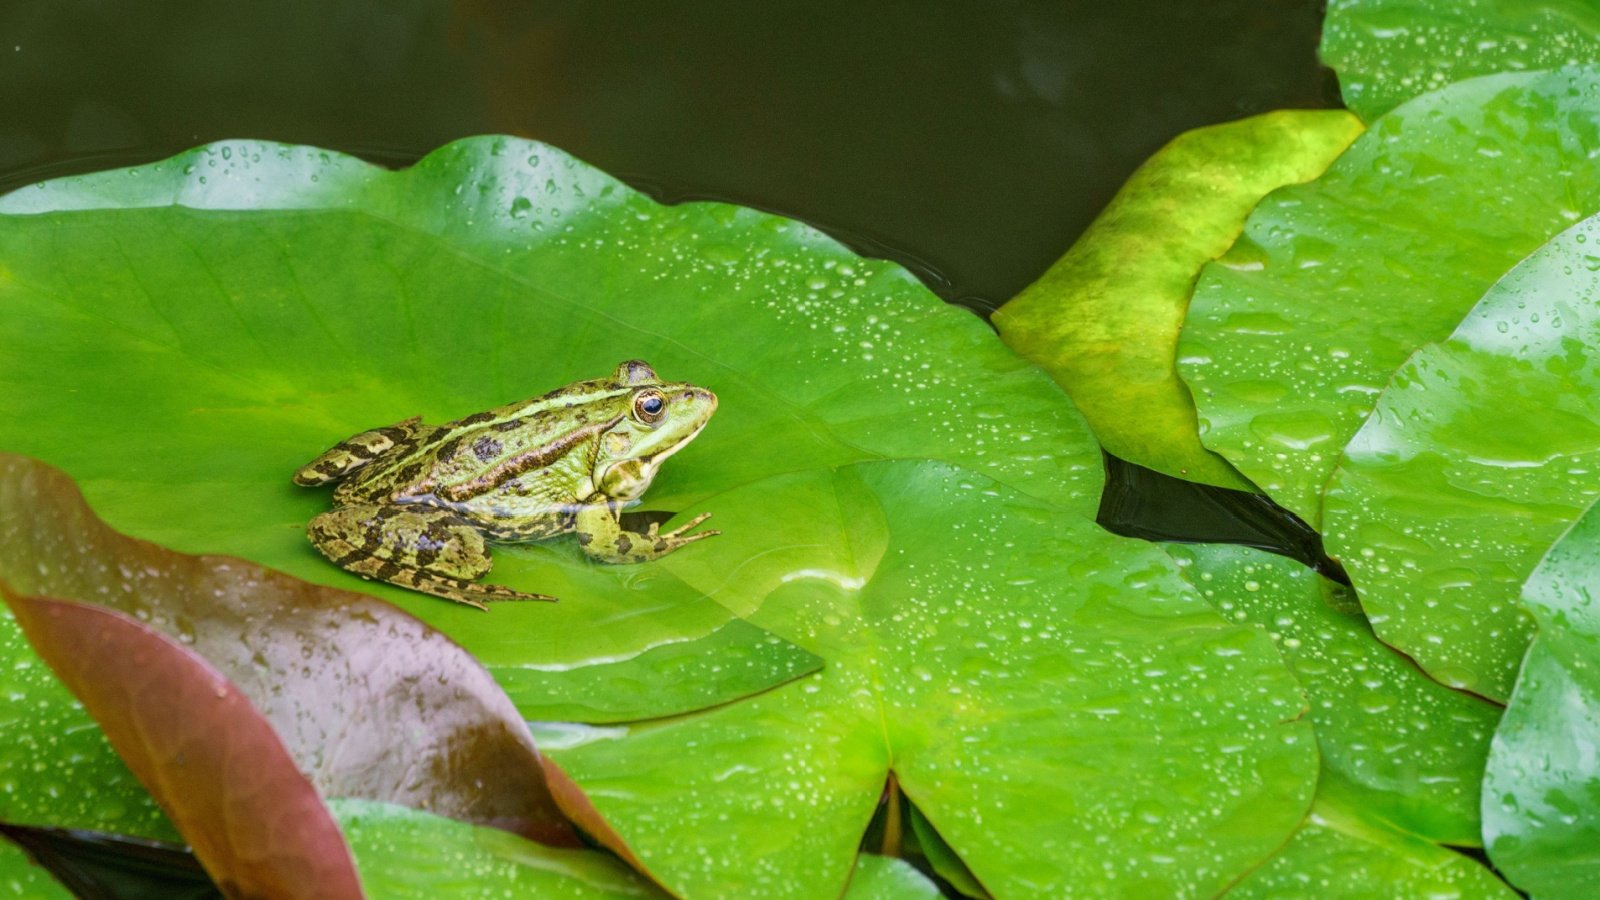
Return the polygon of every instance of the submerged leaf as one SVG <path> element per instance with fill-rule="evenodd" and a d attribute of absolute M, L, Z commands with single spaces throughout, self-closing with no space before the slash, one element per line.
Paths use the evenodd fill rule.
<path fill-rule="evenodd" d="M 1600 746 L 1600 612 L 1594 603 L 1600 579 L 1600 507 L 1591 507 L 1538 565 L 1522 591 L 1523 603 L 1538 625 L 1502 724 L 1495 737 L 1483 790 L 1485 833 L 1490 856 L 1515 884 L 1536 897 L 1582 897 L 1600 892 L 1600 789 L 1594 750 Z"/>
<path fill-rule="evenodd" d="M 1204 443 L 1224 456 L 1273 498 L 1315 526 L 1320 522 L 1320 496 L 1343 447 L 1360 426 L 1390 376 L 1420 344 L 1442 339 L 1500 275 L 1562 228 L 1600 208 L 1600 171 L 1590 161 L 1600 150 L 1600 70 L 1572 69 L 1551 73 L 1521 73 L 1474 79 L 1416 99 L 1381 118 L 1315 182 L 1274 191 L 1251 215 L 1237 244 L 1199 278 L 1180 340 L 1179 369 L 1196 396 Z"/>
<path fill-rule="evenodd" d="M 1459 80 L 1506 71 L 1521 71 L 1600 62 L 1600 10 L 1585 0 L 1553 3 L 1548 0 L 1330 0 L 1320 50 L 1324 63 L 1337 71 L 1344 103 L 1368 122 L 1409 99 Z"/>
<path fill-rule="evenodd" d="M 1046 369 L 1074 400 L 1105 449 L 1118 457 L 1176 477 L 1241 490 L 1254 488 L 1224 460 L 1201 446 L 1193 400 L 1176 374 L 1174 354 L 1189 297 L 1201 267 L 1228 250 L 1254 205 L 1272 189 L 1317 177 L 1361 132 L 1360 121 L 1344 111 L 1281 111 L 1181 134 L 1141 166 L 1080 239 L 1044 275 L 995 313 L 992 319 L 1008 344 Z"/>
<path fill-rule="evenodd" d="M 1600 358 L 1600 218 L 1591 218 L 1558 235 L 1493 286 L 1446 341 L 1420 349 L 1395 375 L 1369 419 L 1348 447 L 1326 495 L 1325 530 L 1329 552 L 1342 559 L 1380 636 L 1409 654 L 1437 679 L 1499 699 L 1509 697 L 1532 625 L 1518 598 L 1522 584 L 1546 551 L 1600 492 Z"/>
<path fill-rule="evenodd" d="M 360 898 L 361 892 L 347 847 L 315 788 L 301 772 L 273 728 L 227 678 L 173 638 L 122 613 L 90 604 L 23 596 L 1 587 L 0 591 L 33 645 L 95 718 L 119 754 L 162 805 L 220 888 L 234 896 Z"/>
<path fill-rule="evenodd" d="M 824 894 L 842 889 L 889 772 L 976 876 L 998 896 L 1047 896 L 1118 889 L 1161 896 L 1215 892 L 1273 850 L 1303 816 L 1314 782 L 1316 755 L 1299 693 L 1264 633 L 1223 623 L 1185 583 L 1157 547 L 1116 537 L 970 472 L 930 463 L 893 462 L 767 479 L 726 497 L 724 528 L 754 527 L 772 507 L 811 511 L 772 526 L 772 552 L 747 560 L 728 546 L 669 561 L 675 572 L 750 619 L 828 659 L 824 672 L 732 706 L 658 723 L 579 734 L 565 747 L 548 746 L 667 885 L 689 896 Z"/>

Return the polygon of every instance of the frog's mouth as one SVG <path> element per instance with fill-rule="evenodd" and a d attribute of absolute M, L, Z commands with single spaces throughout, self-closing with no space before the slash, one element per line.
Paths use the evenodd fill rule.
<path fill-rule="evenodd" d="M 670 447 L 657 453 L 645 458 L 645 464 L 652 469 L 657 468 L 668 459 L 688 444 L 692 443 L 709 422 L 709 418 L 681 441 Z"/>

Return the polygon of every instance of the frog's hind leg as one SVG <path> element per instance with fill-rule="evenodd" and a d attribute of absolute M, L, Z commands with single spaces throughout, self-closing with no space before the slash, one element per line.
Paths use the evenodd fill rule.
<path fill-rule="evenodd" d="M 380 580 L 481 609 L 493 601 L 555 601 L 555 597 L 517 591 L 499 585 L 476 583 L 493 565 L 484 535 L 451 510 L 416 505 L 364 504 L 338 507 L 314 518 L 308 527 L 308 536 L 317 549 L 338 565 L 365 578 Z"/>
<path fill-rule="evenodd" d="M 340 442 L 297 470 L 293 476 L 293 483 L 303 486 L 317 486 L 336 481 L 367 465 L 379 456 L 402 444 L 414 443 L 420 432 L 427 430 L 427 426 L 421 426 L 419 415 L 393 425 L 358 433 Z"/>

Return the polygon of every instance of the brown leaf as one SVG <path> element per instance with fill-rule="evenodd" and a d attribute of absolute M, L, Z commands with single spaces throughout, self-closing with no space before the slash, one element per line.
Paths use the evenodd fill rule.
<path fill-rule="evenodd" d="M 236 897 L 360 898 L 362 893 L 354 863 L 336 823 L 309 781 L 300 773 L 271 726 L 216 669 L 172 639 L 118 612 L 89 604 L 18 595 L 0 588 L 23 630 L 43 658 L 98 721 L 112 745 L 160 803 L 224 893 Z"/>
<path fill-rule="evenodd" d="M 323 796 L 357 797 L 397 803 L 463 821 L 500 827 L 549 844 L 572 846 L 579 840 L 562 807 L 569 806 L 593 837 L 635 862 L 621 841 L 564 778 L 559 802 L 547 783 L 543 761 L 516 709 L 487 672 L 459 644 L 397 608 L 369 596 L 313 585 L 235 557 L 186 555 L 116 533 L 95 516 L 67 475 L 32 459 L 0 454 L 0 576 L 15 593 L 84 601 L 121 611 L 202 657 L 263 716 L 299 769 Z M 45 658 L 70 661 L 70 643 Z M 145 693 L 144 698 L 178 708 L 173 699 Z M 160 740 L 175 741 L 194 732 L 181 730 Z M 183 713 L 162 720 L 179 728 Z"/>

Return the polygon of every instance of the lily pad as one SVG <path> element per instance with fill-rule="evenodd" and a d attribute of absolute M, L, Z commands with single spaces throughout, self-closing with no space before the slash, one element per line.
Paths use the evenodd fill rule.
<path fill-rule="evenodd" d="M 33 650 L 9 610 L 0 603 L 0 670 L 5 671 L 4 691 L 0 693 L 0 750 L 0 823 L 67 827 L 170 841 L 180 840 L 178 833 L 110 745 L 90 715 Z"/>
<path fill-rule="evenodd" d="M 1068 890 L 1171 896 L 1214 893 L 1274 850 L 1305 813 L 1317 760 L 1300 693 L 1264 633 L 1222 622 L 1152 545 L 1110 536 L 1088 522 L 969 471 L 935 463 L 883 462 L 771 478 L 720 497 L 726 529 L 755 527 L 772 507 L 809 511 L 771 526 L 773 551 L 752 560 L 730 544 L 667 560 L 673 572 L 756 623 L 828 659 L 822 673 L 727 707 L 632 728 L 595 730 L 564 747 L 546 745 L 669 888 L 689 896 L 824 895 L 842 890 L 889 773 L 977 877 L 998 896 L 1054 896 Z"/>
<path fill-rule="evenodd" d="M 1600 368 L 1592 350 L 1600 344 L 1600 218 L 1591 218 L 1560 234 L 1494 285 L 1446 341 L 1424 347 L 1396 373 L 1371 417 L 1351 442 L 1327 493 L 1325 529 L 1329 551 L 1343 560 L 1379 635 L 1414 658 L 1437 679 L 1502 700 L 1509 696 L 1533 626 L 1519 599 L 1521 586 L 1545 552 L 1600 493 Z"/>
<path fill-rule="evenodd" d="M 1522 591 L 1523 604 L 1537 622 L 1537 631 L 1492 749 L 1483 790 L 1485 835 L 1490 856 L 1515 884 L 1537 897 L 1590 897 L 1600 890 L 1600 785 L 1593 749 L 1600 745 L 1600 620 L 1595 607 L 1596 584 L 1600 584 L 1600 509 L 1591 507 L 1538 565 Z"/>
<path fill-rule="evenodd" d="M 123 613 L 92 604 L 19 596 L 6 591 L 4 598 L 34 646 L 95 717 L 119 753 L 170 815 L 208 872 L 225 892 L 236 896 L 360 898 L 361 892 L 347 847 L 318 794 L 267 722 L 223 675 L 177 641 Z"/>
<path fill-rule="evenodd" d="M 1501 713 L 1498 706 L 1431 681 L 1408 660 L 1377 640 L 1363 616 L 1334 610 L 1324 602 L 1318 576 L 1297 562 L 1249 548 L 1219 545 L 1169 545 L 1168 550 L 1200 592 L 1227 620 L 1259 627 L 1271 636 L 1306 692 L 1324 767 L 1318 794 L 1361 810 L 1362 817 L 1441 844 L 1476 846 L 1481 840 L 1479 796 L 1489 741 Z"/>
<path fill-rule="evenodd" d="M 1446 897 L 1461 900 L 1513 900 L 1519 895 L 1484 866 L 1469 858 L 1366 816 L 1364 809 L 1319 798 L 1306 820 L 1283 850 L 1227 893 L 1229 899 L 1298 897 L 1360 899 L 1375 897 Z"/>
<path fill-rule="evenodd" d="M 188 556 L 117 534 L 96 519 L 65 475 L 34 461 L 0 455 L 0 572 L 15 611 L 19 595 L 46 596 L 101 604 L 165 634 L 166 644 L 152 638 L 141 652 L 149 665 L 194 666 L 189 654 L 215 668 L 242 705 L 221 707 L 200 693 L 181 701 L 154 689 L 101 706 L 119 715 L 157 717 L 112 730 L 101 712 L 91 710 L 126 759 L 131 746 L 160 740 L 171 752 L 155 752 L 140 780 L 179 778 L 165 767 L 181 765 L 181 745 L 225 739 L 232 731 L 211 719 L 258 715 L 275 730 L 228 752 L 245 760 L 247 752 L 276 753 L 275 740 L 322 793 L 399 802 L 557 842 L 574 840 L 568 818 L 578 816 L 597 839 L 628 852 L 569 790 L 559 770 L 549 774 L 517 712 L 483 669 L 459 647 L 413 617 L 372 598 L 314 586 L 238 559 Z M 89 667 L 95 658 L 76 659 L 73 647 L 114 626 L 83 614 L 49 632 L 49 643 L 18 613 L 33 645 L 86 704 L 92 691 L 124 691 L 128 677 L 84 669 L 74 681 L 61 666 Z M 195 795 L 194 803 L 212 803 L 230 777 Z"/>
<path fill-rule="evenodd" d="M 540 897 L 663 898 L 668 895 L 614 858 L 593 850 L 549 847 L 500 830 L 478 826 L 391 804 L 346 798 L 328 801 L 349 843 L 367 897 Z"/>
<path fill-rule="evenodd" d="M 904 860 L 872 854 L 862 854 L 857 860 L 856 867 L 844 896 L 844 900 L 937 900 L 943 896 L 938 887 L 925 876 Z"/>
<path fill-rule="evenodd" d="M 8 841 L 0 838 L 0 896 L 26 898 L 30 900 L 70 900 L 74 895 L 53 878 L 48 871 L 33 862 L 22 849 Z"/>
<path fill-rule="evenodd" d="M 1179 332 L 1200 267 L 1224 253 L 1236 238 L 1248 213 L 1265 194 L 1281 186 L 1315 178 L 1362 132 L 1360 121 L 1345 111 L 1281 111 L 1183 133 L 1142 164 L 1079 240 L 1044 275 L 993 314 L 1002 338 L 1015 350 L 1044 367 L 1072 398 L 1105 448 L 1118 457 L 1176 477 L 1243 491 L 1254 487 L 1218 455 L 1201 447 L 1193 399 L 1177 375 L 1174 360 Z"/>
<path fill-rule="evenodd" d="M 1498 72 L 1546 69 L 1568 65 L 1600 62 L 1600 9 L 1582 0 L 1552 3 L 1547 0 L 1330 0 L 1320 50 L 1323 61 L 1338 72 L 1344 103 L 1369 122 L 1407 100 L 1457 81 Z"/>
<path fill-rule="evenodd" d="M 961 464 L 1088 517 L 1101 481 L 1099 456 L 1075 412 L 1041 373 L 1003 348 L 977 317 L 943 304 L 898 266 L 860 258 L 814 230 L 777 217 L 720 204 L 660 205 L 549 147 L 507 137 L 453 143 L 404 172 L 386 172 L 322 150 L 242 143 L 210 146 L 157 165 L 49 183 L 0 199 L 0 240 L 8 249 L 0 284 L 0 336 L 13 350 L 0 359 L 0 445 L 64 466 L 114 526 L 185 551 L 234 553 L 322 583 L 367 590 L 412 611 L 464 644 L 490 668 L 529 718 L 636 719 L 725 702 L 808 671 L 817 660 L 741 622 L 657 565 L 595 567 L 566 540 L 498 550 L 493 582 L 564 597 L 562 604 L 506 604 L 486 614 L 345 574 L 312 551 L 301 529 L 329 501 L 286 480 L 295 468 L 346 435 L 418 414 L 439 422 L 610 371 L 621 358 L 646 358 L 665 376 L 711 386 L 722 405 L 702 437 L 673 458 L 645 498 L 646 508 L 676 511 L 773 474 L 882 458 L 939 459 Z M 715 539 L 754 556 L 770 545 L 769 524 Z"/>
<path fill-rule="evenodd" d="M 1277 501 L 1314 525 L 1320 521 L 1320 496 L 1344 445 L 1357 431 L 1392 374 L 1420 344 L 1444 339 L 1499 275 L 1566 226 L 1600 208 L 1600 172 L 1588 162 L 1600 149 L 1600 70 L 1577 68 L 1555 72 L 1507 74 L 1465 81 L 1416 99 L 1380 118 L 1315 182 L 1279 189 L 1257 206 L 1232 250 L 1201 273 L 1180 340 L 1178 368 L 1196 396 L 1203 440 Z"/>

